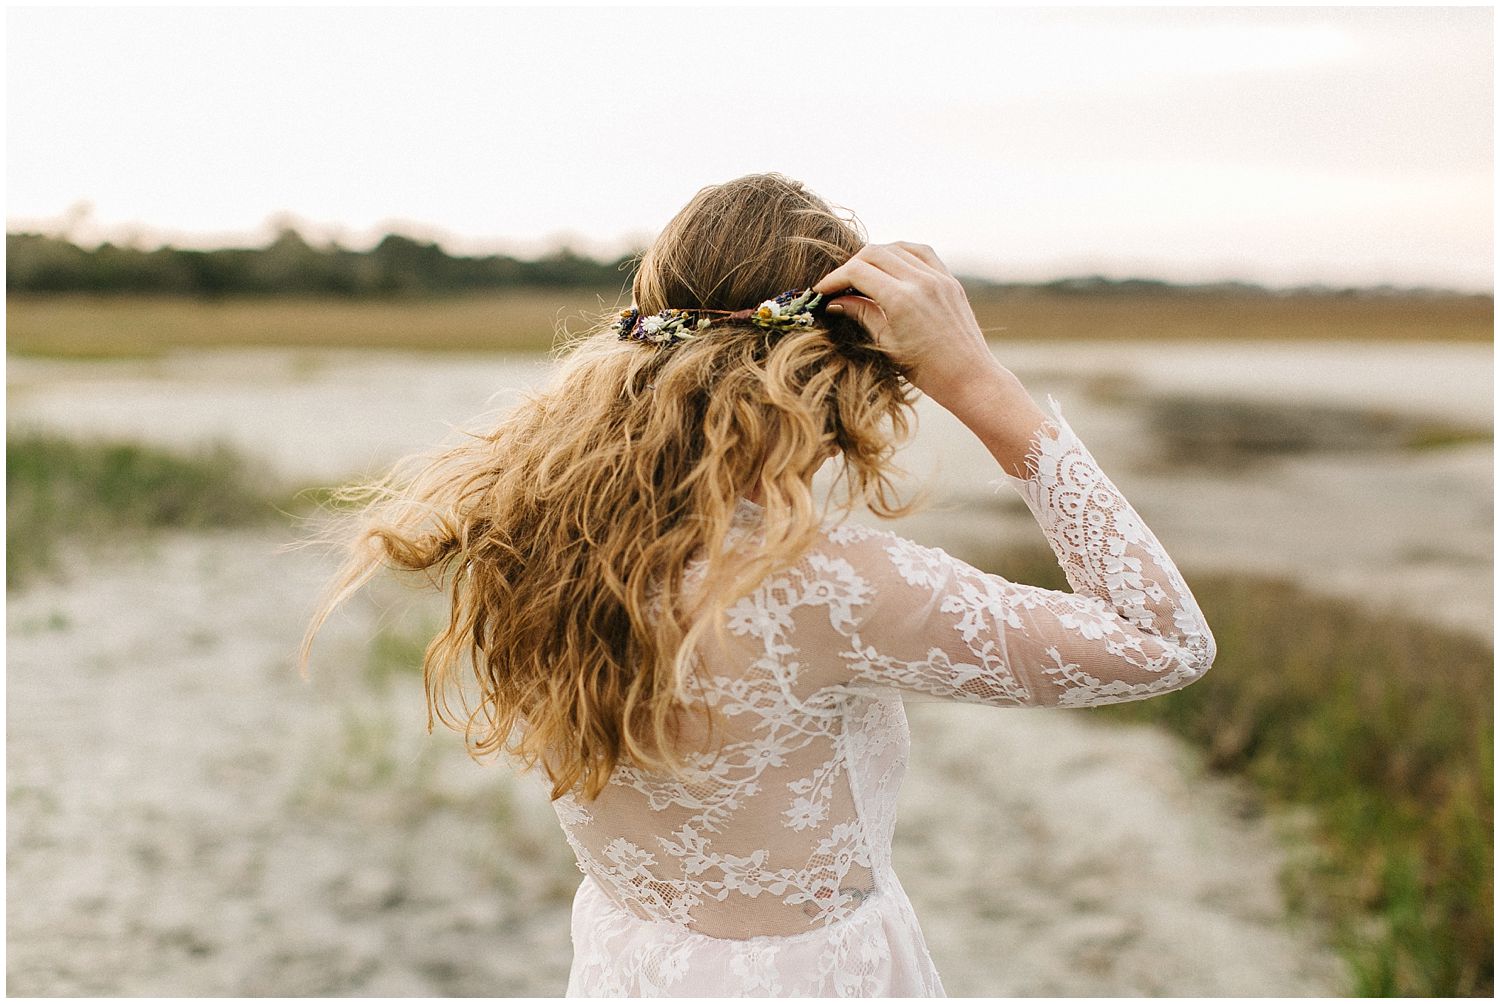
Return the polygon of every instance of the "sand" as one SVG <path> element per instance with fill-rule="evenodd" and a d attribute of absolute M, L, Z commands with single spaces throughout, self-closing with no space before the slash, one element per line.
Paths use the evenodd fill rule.
<path fill-rule="evenodd" d="M 284 534 L 168 535 L 149 551 L 78 566 L 72 582 L 31 587 L 9 601 L 8 991 L 15 995 L 560 995 L 569 965 L 568 907 L 579 877 L 542 790 L 501 764 L 475 764 L 450 732 L 426 735 L 417 680 L 401 674 L 379 683 L 366 670 L 365 642 L 397 593 L 351 607 L 321 638 L 311 684 L 293 674 L 290 657 L 311 595 L 327 565 L 310 552 L 278 553 Z M 1349 978 L 1317 930 L 1289 919 L 1275 877 L 1286 855 L 1273 823 L 1239 785 L 1207 777 L 1183 744 L 1147 728 L 1104 727 L 1086 713 L 1000 710 L 928 703 L 911 706 L 915 751 L 898 825 L 896 860 L 951 995 L 1340 994 Z"/>

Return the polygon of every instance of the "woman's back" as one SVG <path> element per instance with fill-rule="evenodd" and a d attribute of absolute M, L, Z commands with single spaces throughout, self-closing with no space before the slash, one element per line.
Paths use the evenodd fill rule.
<path fill-rule="evenodd" d="M 572 995 L 723 993 L 722 973 L 758 965 L 764 993 L 926 995 L 942 992 L 914 916 L 890 864 L 897 798 L 909 748 L 902 692 L 1007 706 L 1079 706 L 1135 699 L 1178 688 L 1199 677 L 1213 659 L 1213 638 L 1173 563 L 1070 429 L 1053 401 L 1055 421 L 1039 435 L 1029 479 L 1006 477 L 1029 503 L 1076 591 L 1066 593 L 1013 583 L 896 535 L 855 524 L 824 523 L 817 543 L 791 568 L 768 577 L 725 613 L 730 642 L 701 650 L 689 689 L 712 710 L 715 732 L 683 779 L 622 765 L 596 800 L 566 795 L 554 803 L 586 878 L 575 907 Z M 754 539 L 761 509 L 741 499 L 732 536 Z"/>
<path fill-rule="evenodd" d="M 872 757 L 906 736 L 899 696 L 844 686 L 839 678 L 841 635 L 832 622 L 849 623 L 869 591 L 850 574 L 838 575 L 837 547 L 826 539 L 794 567 L 772 577 L 727 612 L 730 644 L 700 651 L 688 689 L 713 715 L 712 733 L 694 730 L 705 751 L 692 760 L 683 779 L 621 765 L 597 800 L 585 801 L 571 795 L 557 801 L 558 811 L 584 867 L 622 907 L 643 918 L 680 925 L 710 936 L 795 935 L 847 918 L 874 889 L 874 875 L 888 866 L 888 836 L 878 796 L 902 757 Z M 735 531 L 754 537 L 758 507 L 743 499 Z"/>

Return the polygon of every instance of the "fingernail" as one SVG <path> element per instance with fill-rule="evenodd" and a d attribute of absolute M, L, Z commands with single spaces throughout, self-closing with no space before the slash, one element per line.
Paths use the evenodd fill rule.
<path fill-rule="evenodd" d="M 826 309 L 831 313 L 843 314 L 845 311 L 843 305 L 839 304 L 832 304 Z"/>

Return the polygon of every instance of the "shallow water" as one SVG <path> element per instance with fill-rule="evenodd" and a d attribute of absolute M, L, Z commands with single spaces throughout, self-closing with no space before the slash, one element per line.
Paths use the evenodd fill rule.
<path fill-rule="evenodd" d="M 1316 450 L 1261 459 L 1240 469 L 1173 463 L 1149 412 L 1153 396 L 1189 395 L 1206 408 L 1223 401 L 1350 409 L 1339 431 L 1346 440 L 1363 410 L 1426 419 L 1474 432 L 1493 429 L 1493 348 L 1475 344 L 1110 342 L 1065 344 L 1009 343 L 995 350 L 1041 402 L 1055 394 L 1069 422 L 1182 566 L 1285 574 L 1313 588 L 1415 613 L 1493 638 L 1493 443 L 1480 441 L 1421 449 Z M 538 355 L 476 356 L 357 351 L 230 350 L 176 353 L 154 360 L 75 361 L 11 358 L 7 381 L 9 420 L 88 434 L 105 433 L 179 446 L 221 437 L 268 461 L 290 486 L 329 485 L 358 474 L 374 473 L 404 454 L 457 438 L 544 381 L 552 366 Z M 1042 540 L 1010 489 L 993 485 L 998 469 L 976 438 L 941 408 L 924 399 L 919 405 L 919 431 L 901 459 L 917 480 L 932 482 L 934 507 L 895 526 L 899 533 L 960 553 L 983 539 Z"/>

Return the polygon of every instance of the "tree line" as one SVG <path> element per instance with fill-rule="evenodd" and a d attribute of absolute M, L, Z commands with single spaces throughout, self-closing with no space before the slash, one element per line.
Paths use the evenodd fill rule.
<path fill-rule="evenodd" d="M 294 229 L 285 228 L 266 247 L 199 250 L 168 247 L 146 250 L 107 243 L 87 249 L 60 237 L 26 232 L 6 234 L 6 275 L 9 292 L 22 293 L 168 294 L 196 297 L 306 295 L 349 297 L 429 296 L 522 288 L 583 288 L 620 290 L 628 282 L 639 252 L 601 261 L 564 248 L 528 261 L 504 254 L 474 256 L 450 255 L 438 244 L 390 233 L 369 251 L 356 251 L 333 244 L 315 248 Z M 1037 283 L 1018 283 L 963 277 L 970 290 L 1030 290 L 1075 296 L 1224 294 L 1242 296 L 1305 294 L 1324 296 L 1454 295 L 1445 290 L 1389 286 L 1359 287 L 1304 286 L 1273 290 L 1256 284 L 1234 281 L 1186 284 L 1143 278 L 1114 279 L 1091 274 Z"/>
<path fill-rule="evenodd" d="M 521 287 L 619 287 L 627 280 L 634 254 L 603 262 L 564 248 L 530 261 L 506 255 L 451 256 L 438 245 L 397 234 L 386 235 L 372 250 L 358 251 L 336 246 L 313 247 L 294 229 L 285 229 L 267 247 L 197 250 L 168 247 L 145 250 L 105 243 L 89 250 L 61 238 L 36 233 L 7 233 L 6 278 L 11 292 L 58 293 L 64 292 L 173 294 L 206 297 L 237 295 L 327 295 L 348 297 L 446 294 Z"/>

